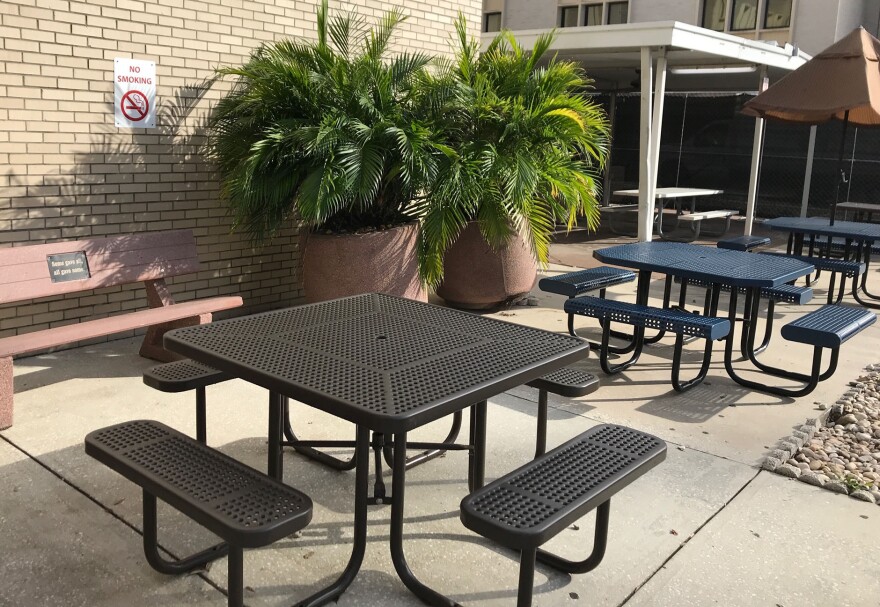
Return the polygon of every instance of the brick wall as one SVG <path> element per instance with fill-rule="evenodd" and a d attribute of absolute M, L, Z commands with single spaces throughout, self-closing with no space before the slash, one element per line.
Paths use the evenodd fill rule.
<path fill-rule="evenodd" d="M 175 280 L 172 289 L 178 300 L 222 294 L 242 294 L 247 312 L 293 304 L 303 296 L 297 272 L 300 255 L 298 232 L 293 225 L 269 245 L 255 250 L 243 236 L 231 233 L 231 224 L 218 198 L 216 178 L 198 155 L 204 121 L 211 104 L 228 88 L 227 82 L 204 87 L 216 66 L 241 64 L 260 42 L 291 36 L 313 37 L 316 0 L 1 0 L 0 11 L 0 247 L 145 231 L 190 228 L 197 234 L 202 272 Z M 0 307 L 0 337 L 145 306 L 143 291 L 136 285 Z M 156 61 L 157 67 L 157 129 L 119 129 L 114 126 L 113 66 L 117 57 Z M 460 9 L 477 33 L 481 0 L 437 0 L 400 3 L 409 17 L 399 32 L 398 46 L 447 54 L 453 19 Z M 370 18 L 396 4 L 377 0 L 337 1 L 331 1 L 331 12 L 344 6 Z"/>

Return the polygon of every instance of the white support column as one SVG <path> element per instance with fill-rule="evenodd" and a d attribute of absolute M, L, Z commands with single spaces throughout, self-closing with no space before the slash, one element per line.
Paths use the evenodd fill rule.
<path fill-rule="evenodd" d="M 755 119 L 755 124 L 750 174 L 746 210 L 746 219 L 744 224 L 743 233 L 745 236 L 751 235 L 755 212 L 756 201 L 758 190 L 758 181 L 760 174 L 760 169 L 762 158 L 762 145 L 764 130 L 764 119 L 759 117 Z M 767 89 L 769 82 L 766 66 L 761 66 L 759 74 L 758 93 L 760 93 Z"/>
<path fill-rule="evenodd" d="M 654 208 L 656 204 L 656 195 L 659 161 L 660 144 L 663 120 L 667 68 L 666 48 L 661 48 L 657 55 L 653 105 L 650 162 L 650 176 L 648 197 L 651 202 L 651 217 L 653 217 Z M 658 216 L 658 222 L 663 220 Z"/>
<path fill-rule="evenodd" d="M 652 237 L 654 202 L 653 197 L 649 197 L 649 184 L 654 182 L 651 172 L 651 165 L 652 103 L 652 55 L 650 47 L 641 47 L 641 101 L 639 167 L 639 196 L 638 239 L 643 242 L 650 241 Z"/>
<path fill-rule="evenodd" d="M 811 125 L 807 156 L 801 208 L 800 217 L 806 217 L 808 210 L 808 204 L 811 185 L 811 181 L 813 166 L 817 125 Z"/>

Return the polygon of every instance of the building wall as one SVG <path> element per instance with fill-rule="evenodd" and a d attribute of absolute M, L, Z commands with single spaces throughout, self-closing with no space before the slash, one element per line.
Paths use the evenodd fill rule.
<path fill-rule="evenodd" d="M 667 0 L 660 2 L 653 0 L 630 0 L 630 22 L 678 21 L 684 23 L 699 24 L 699 8 L 700 2 L 696 0 Z"/>
<path fill-rule="evenodd" d="M 292 223 L 269 245 L 254 249 L 244 236 L 231 233 L 231 223 L 218 196 L 217 179 L 198 152 L 208 111 L 230 83 L 207 84 L 216 66 L 242 64 L 260 43 L 284 37 L 313 37 L 316 0 L 4 0 L 0 1 L 0 197 L 0 247 L 146 231 L 189 228 L 195 231 L 203 270 L 174 280 L 172 290 L 178 300 L 222 294 L 242 294 L 247 312 L 299 303 L 303 292 L 297 272 L 301 254 L 298 231 Z M 136 285 L 0 307 L 0 337 L 82 319 L 146 306 L 143 289 Z M 113 66 L 115 57 L 156 61 L 158 117 L 156 129 L 119 129 L 114 126 Z M 462 10 L 476 35 L 480 21 L 481 0 L 439 0 L 404 3 L 408 19 L 398 33 L 398 47 L 448 54 L 453 19 Z M 346 7 L 371 19 L 399 2 L 374 0 L 331 1 L 331 11 Z"/>
<path fill-rule="evenodd" d="M 504 0 L 503 23 L 505 28 L 512 30 L 523 30 L 545 28 L 551 28 L 556 26 L 558 1 L 554 0 Z"/>
<path fill-rule="evenodd" d="M 833 43 L 837 38 L 837 22 L 839 6 L 839 0 L 799 0 L 794 27 L 792 42 L 809 54 L 815 54 Z M 855 3 L 861 4 L 860 0 L 848 0 Z"/>
<path fill-rule="evenodd" d="M 815 54 L 860 25 L 876 36 L 880 25 L 880 0 L 795 0 L 792 32 L 785 30 L 761 30 L 757 33 L 738 33 L 749 38 L 775 39 L 782 43 L 790 41 L 811 54 Z M 484 0 L 484 11 L 503 11 L 503 26 L 514 31 L 527 29 L 550 28 L 558 26 L 558 10 L 561 5 L 588 4 L 600 0 L 502 0 Z M 699 26 L 703 0 L 630 0 L 630 22 L 678 21 Z"/>

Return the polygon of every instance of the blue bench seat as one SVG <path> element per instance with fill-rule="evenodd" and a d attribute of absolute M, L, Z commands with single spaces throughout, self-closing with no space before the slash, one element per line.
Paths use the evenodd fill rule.
<path fill-rule="evenodd" d="M 827 304 L 838 303 L 842 300 L 846 284 L 846 279 L 859 276 L 865 272 L 866 266 L 863 262 L 807 255 L 795 255 L 784 253 L 765 253 L 769 255 L 778 255 L 799 260 L 813 265 L 817 271 L 815 276 L 818 277 L 820 271 L 828 271 L 831 275 L 827 299 Z M 835 286 L 838 274 L 841 274 L 840 285 L 835 297 Z M 811 285 L 811 279 L 807 277 L 807 285 Z"/>
<path fill-rule="evenodd" d="M 629 270 L 607 266 L 602 266 L 543 278 L 539 282 L 539 287 L 542 291 L 559 294 L 571 298 L 597 290 L 603 290 L 607 287 L 634 281 L 636 277 L 635 273 Z"/>
<path fill-rule="evenodd" d="M 636 363 L 642 351 L 644 340 L 634 338 L 635 345 L 630 358 L 623 362 L 612 365 L 609 360 L 609 353 L 614 353 L 609 344 L 612 322 L 622 323 L 642 328 L 651 328 L 676 334 L 672 368 L 672 385 L 675 390 L 680 392 L 699 384 L 705 377 L 711 360 L 712 342 L 727 336 L 730 331 L 730 320 L 708 316 L 702 316 L 678 309 L 654 307 L 587 296 L 567 300 L 564 305 L 565 313 L 582 315 L 597 318 L 602 326 L 602 341 L 599 349 L 600 355 L 600 365 L 605 373 L 612 374 L 618 373 Z M 691 380 L 681 381 L 679 376 L 685 335 L 706 339 L 703 363 L 697 376 Z"/>
<path fill-rule="evenodd" d="M 599 290 L 599 296 L 604 298 L 607 287 L 634 281 L 636 277 L 635 273 L 629 270 L 608 266 L 600 266 L 592 268 L 566 273 L 551 277 L 542 278 L 539 282 L 539 288 L 543 291 L 563 295 L 569 298 L 577 297 Z M 574 325 L 574 317 L 573 313 L 568 313 L 567 318 L 569 334 L 578 338 Z M 592 349 L 598 349 L 598 344 L 591 343 Z"/>
<path fill-rule="evenodd" d="M 739 377 L 730 365 L 727 371 L 735 381 L 747 387 L 753 387 L 769 393 L 787 397 L 797 397 L 806 395 L 813 391 L 818 384 L 832 376 L 837 367 L 841 344 L 876 322 L 876 314 L 863 308 L 831 304 L 827 304 L 783 326 L 780 333 L 785 340 L 813 346 L 812 368 L 809 375 L 792 371 L 790 367 L 783 369 L 764 364 L 752 356 L 751 362 L 759 369 L 765 373 L 801 382 L 802 386 L 794 388 L 775 386 L 768 386 Z M 831 354 L 827 369 L 823 372 L 820 365 L 824 349 L 830 350 Z"/>
<path fill-rule="evenodd" d="M 786 340 L 812 345 L 823 348 L 837 349 L 843 343 L 876 321 L 876 314 L 863 308 L 829 304 L 821 307 L 783 326 L 781 333 Z"/>
<path fill-rule="evenodd" d="M 745 235 L 739 237 L 721 240 L 716 243 L 717 248 L 741 251 L 750 251 L 758 247 L 767 245 L 771 242 L 769 237 L 749 235 Z"/>

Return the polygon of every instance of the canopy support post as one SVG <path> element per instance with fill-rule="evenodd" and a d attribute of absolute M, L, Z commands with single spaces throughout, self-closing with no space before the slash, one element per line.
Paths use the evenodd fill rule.
<path fill-rule="evenodd" d="M 659 158 L 664 109 L 667 68 L 666 48 L 660 48 L 657 57 L 653 103 L 654 105 L 652 119 L 651 150 L 650 159 L 651 167 L 648 198 L 652 201 L 652 212 L 651 217 L 653 217 L 653 210 L 656 203 L 656 195 L 659 167 Z M 658 224 L 662 221 L 662 217 L 658 215 Z"/>
<path fill-rule="evenodd" d="M 638 240 L 644 242 L 652 240 L 652 233 L 654 202 L 653 196 L 649 197 L 649 183 L 653 183 L 651 172 L 651 155 L 652 113 L 651 109 L 652 93 L 652 73 L 653 69 L 652 60 L 652 53 L 650 47 L 641 47 L 641 54 L 640 137 L 639 186 Z"/>
<path fill-rule="evenodd" d="M 764 118 L 756 117 L 755 124 L 750 173 L 746 209 L 746 217 L 743 230 L 743 235 L 751 236 L 755 213 L 756 202 L 758 191 L 761 165 L 763 152 Z M 769 82 L 766 65 L 762 65 L 759 72 L 758 94 L 767 89 Z"/>
<path fill-rule="evenodd" d="M 811 181 L 814 158 L 817 125 L 812 125 L 810 129 L 810 135 L 809 139 L 804 182 L 802 200 L 801 204 L 800 217 L 806 217 L 808 210 L 808 204 L 811 185 Z"/>

